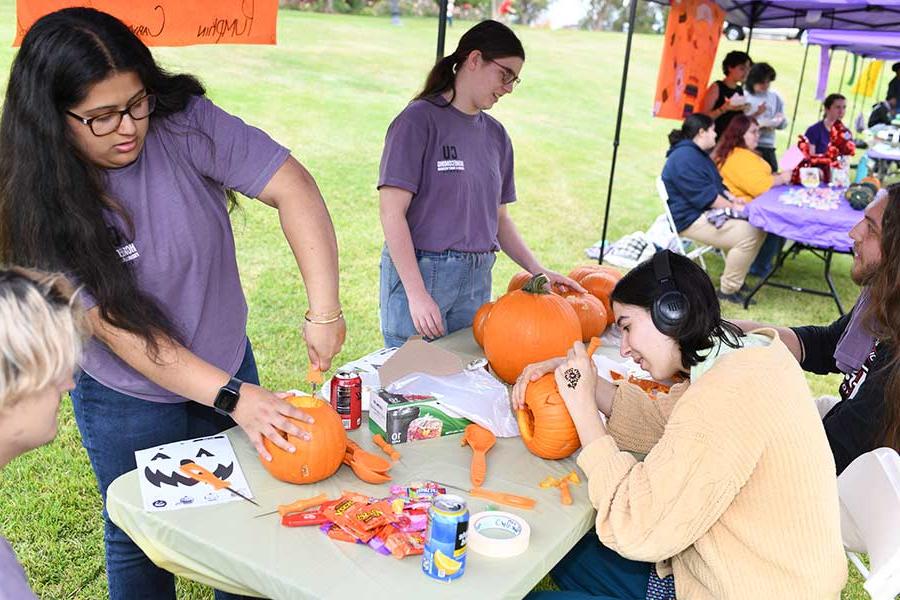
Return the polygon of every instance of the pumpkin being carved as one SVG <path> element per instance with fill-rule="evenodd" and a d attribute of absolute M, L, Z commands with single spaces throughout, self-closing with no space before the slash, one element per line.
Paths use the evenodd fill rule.
<path fill-rule="evenodd" d="M 485 355 L 494 371 L 503 381 L 512 384 L 527 365 L 550 358 L 564 356 L 576 340 L 581 340 L 581 327 L 575 311 L 564 298 L 548 290 L 548 278 L 543 274 L 537 274 L 522 289 L 509 292 L 496 301 L 485 322 L 483 337 Z"/>
<path fill-rule="evenodd" d="M 261 460 L 262 464 L 271 475 L 280 480 L 292 483 L 302 484 L 318 482 L 333 475 L 341 465 L 347 449 L 347 437 L 340 418 L 331 405 L 312 396 L 292 396 L 285 400 L 305 412 L 316 420 L 312 425 L 294 419 L 290 419 L 294 425 L 312 434 L 312 440 L 306 441 L 289 435 L 287 439 L 296 447 L 296 453 L 290 453 L 281 449 L 264 436 L 263 440 L 264 445 L 272 457 L 271 461 Z"/>
<path fill-rule="evenodd" d="M 472 329 L 474 338 L 479 347 L 483 348 L 484 345 L 483 340 L 485 322 L 494 304 L 492 300 L 482 305 L 476 312 L 473 319 Z"/>
<path fill-rule="evenodd" d="M 529 451 L 542 458 L 555 460 L 568 457 L 580 447 L 580 441 L 574 424 L 558 391 L 552 371 L 529 384 L 525 392 L 525 408 L 517 410 L 517 419 L 522 439 Z"/>

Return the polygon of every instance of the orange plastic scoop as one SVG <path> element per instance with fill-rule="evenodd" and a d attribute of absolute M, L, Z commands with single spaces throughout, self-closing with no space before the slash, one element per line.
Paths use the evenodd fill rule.
<path fill-rule="evenodd" d="M 472 448 L 473 454 L 470 470 L 470 478 L 473 485 L 477 487 L 481 486 L 484 482 L 486 474 L 486 453 L 496 444 L 496 437 L 492 432 L 481 426 L 476 424 L 471 424 L 466 427 L 460 445 L 463 446 L 467 444 Z"/>
<path fill-rule="evenodd" d="M 372 438 L 373 442 L 384 452 L 390 456 L 393 461 L 399 461 L 401 457 L 400 453 L 393 448 L 380 434 L 375 434 Z"/>
<path fill-rule="evenodd" d="M 356 443 L 348 440 L 346 454 L 343 462 L 351 467 L 357 477 L 368 483 L 377 484 L 384 483 L 392 479 L 386 472 L 392 467 L 391 463 L 381 457 L 365 451 Z"/>

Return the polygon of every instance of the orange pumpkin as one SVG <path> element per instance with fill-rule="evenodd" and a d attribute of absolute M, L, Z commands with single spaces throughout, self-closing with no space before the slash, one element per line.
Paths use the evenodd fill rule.
<path fill-rule="evenodd" d="M 580 442 L 575 425 L 557 388 L 553 373 L 549 373 L 529 384 L 525 392 L 525 408 L 517 410 L 517 419 L 522 439 L 529 451 L 543 459 L 560 459 L 568 457 L 580 447 Z"/>
<path fill-rule="evenodd" d="M 602 302 L 607 311 L 607 325 L 612 324 L 614 320 L 610 297 L 618 281 L 615 276 L 605 271 L 597 271 L 582 278 L 579 283 L 591 294 L 597 298 Z"/>
<path fill-rule="evenodd" d="M 580 283 L 582 279 L 588 275 L 599 272 L 605 272 L 612 276 L 617 282 L 623 277 L 622 273 L 613 267 L 605 265 L 590 264 L 577 267 L 570 272 L 568 276 L 576 281 Z"/>
<path fill-rule="evenodd" d="M 507 292 L 509 292 L 520 289 L 527 283 L 531 280 L 532 276 L 531 274 L 525 271 L 521 271 L 512 277 L 508 285 Z"/>
<path fill-rule="evenodd" d="M 261 460 L 262 464 L 271 475 L 280 480 L 292 483 L 302 484 L 318 482 L 333 475 L 341 465 L 347 449 L 347 437 L 340 418 L 331 405 L 312 396 L 291 396 L 286 401 L 312 416 L 315 422 L 311 424 L 288 418 L 295 425 L 313 435 L 311 441 L 301 440 L 289 434 L 286 438 L 295 446 L 296 452 L 290 453 L 274 445 L 271 441 L 264 437 L 263 444 L 272 457 L 271 461 Z"/>
<path fill-rule="evenodd" d="M 548 290 L 548 278 L 543 274 L 537 274 L 522 289 L 509 292 L 496 301 L 484 325 L 483 339 L 485 355 L 495 373 L 506 382 L 512 384 L 527 365 L 554 357 L 564 356 L 574 342 L 581 339 L 581 325 L 575 312 L 568 301 Z"/>
<path fill-rule="evenodd" d="M 607 326 L 607 311 L 604 304 L 597 298 L 589 293 L 581 293 L 569 290 L 561 290 L 559 293 L 572 305 L 580 322 L 583 342 L 588 342 L 594 337 L 602 335 Z"/>
<path fill-rule="evenodd" d="M 472 328 L 473 332 L 473 337 L 478 345 L 483 348 L 483 338 L 485 322 L 491 310 L 494 305 L 494 301 L 489 301 L 481 306 L 476 312 L 474 316 Z"/>

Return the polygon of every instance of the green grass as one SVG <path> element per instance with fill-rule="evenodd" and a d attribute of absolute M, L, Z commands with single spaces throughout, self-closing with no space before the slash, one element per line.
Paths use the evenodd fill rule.
<path fill-rule="evenodd" d="M 415 93 L 434 57 L 436 23 L 408 18 L 398 29 L 384 19 L 281 11 L 277 47 L 206 46 L 154 50 L 168 69 L 199 74 L 216 103 L 265 130 L 291 149 L 315 176 L 331 210 L 340 244 L 342 299 L 348 323 L 347 344 L 338 360 L 355 358 L 380 346 L 377 299 L 379 253 L 382 242 L 375 185 L 385 127 Z M 547 267 L 564 271 L 585 260 L 582 250 L 599 239 L 606 189 L 625 37 L 621 34 L 518 29 L 528 54 L 522 85 L 491 112 L 506 125 L 516 150 L 518 201 L 510 210 L 526 239 Z M 67 401 L 60 414 L 60 436 L 53 444 L 13 461 L 0 475 L 0 531 L 11 540 L 40 598 L 93 600 L 106 596 L 99 495 Z M 264 384 L 279 390 L 299 385 L 305 372 L 305 354 L 298 332 L 305 306 L 305 291 L 273 210 L 246 200 L 233 218 L 242 276 L 251 311 L 249 328 Z M 638 35 L 635 42 L 610 225 L 610 239 L 645 228 L 661 210 L 653 183 L 664 161 L 665 135 L 677 123 L 649 118 L 663 37 Z M 726 315 L 787 324 L 828 323 L 837 315 L 831 299 L 766 290 L 749 312 L 727 305 Z M 777 86 L 791 110 L 803 51 L 796 42 L 753 42 L 752 53 L 757 60 L 768 60 L 778 71 Z M 790 261 L 783 276 L 805 286 L 820 285 L 821 263 L 808 255 Z M 11 63 L 14 11 L 10 0 L 0 4 L 0 66 Z M 799 131 L 815 120 L 814 83 L 815 60 L 811 60 L 800 108 Z M 858 293 L 848 276 L 849 260 L 841 256 L 834 266 L 836 284 L 848 307 Z M 501 256 L 495 269 L 495 292 L 500 292 L 517 267 Z M 207 588 L 179 580 L 181 598 L 212 598 Z M 835 393 L 836 377 L 809 377 L 814 393 Z M 866 598 L 855 578 L 846 589 L 844 598 Z M 459 21 L 447 37 L 451 49 L 467 24 Z M 713 279 L 721 273 L 721 259 L 710 260 Z M 744 46 L 722 41 L 719 54 Z M 839 75 L 840 59 L 834 61 L 835 80 Z M 787 136 L 779 134 L 780 148 Z"/>

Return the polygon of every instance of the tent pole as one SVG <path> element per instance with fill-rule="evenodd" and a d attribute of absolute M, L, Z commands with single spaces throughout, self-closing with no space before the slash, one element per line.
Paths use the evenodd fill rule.
<path fill-rule="evenodd" d="M 440 0 L 439 5 L 439 18 L 437 43 L 436 62 L 438 62 L 444 57 L 447 17 L 447 0 Z"/>
<path fill-rule="evenodd" d="M 805 50 L 798 85 L 793 114 L 791 121 L 789 134 L 786 149 L 791 148 L 794 128 L 796 121 L 798 109 L 801 97 L 802 86 L 806 68 L 810 44 L 807 44 Z"/>
<path fill-rule="evenodd" d="M 623 114 L 627 80 L 634 27 L 636 19 L 637 0 L 629 0 L 629 14 L 628 27 L 619 99 L 617 116 L 613 142 L 613 147 L 605 208 L 604 213 L 598 264 L 602 264 L 605 252 L 605 244 L 608 226 L 611 199 L 620 137 Z"/>
<path fill-rule="evenodd" d="M 747 39 L 747 43 L 746 47 L 745 52 L 749 55 L 751 43 L 753 35 L 754 28 L 751 23 L 748 34 Z"/>
<path fill-rule="evenodd" d="M 842 65 L 840 81 L 838 88 L 838 93 L 841 93 L 845 77 L 846 70 L 848 59 L 849 53 L 845 52 L 843 63 Z"/>

